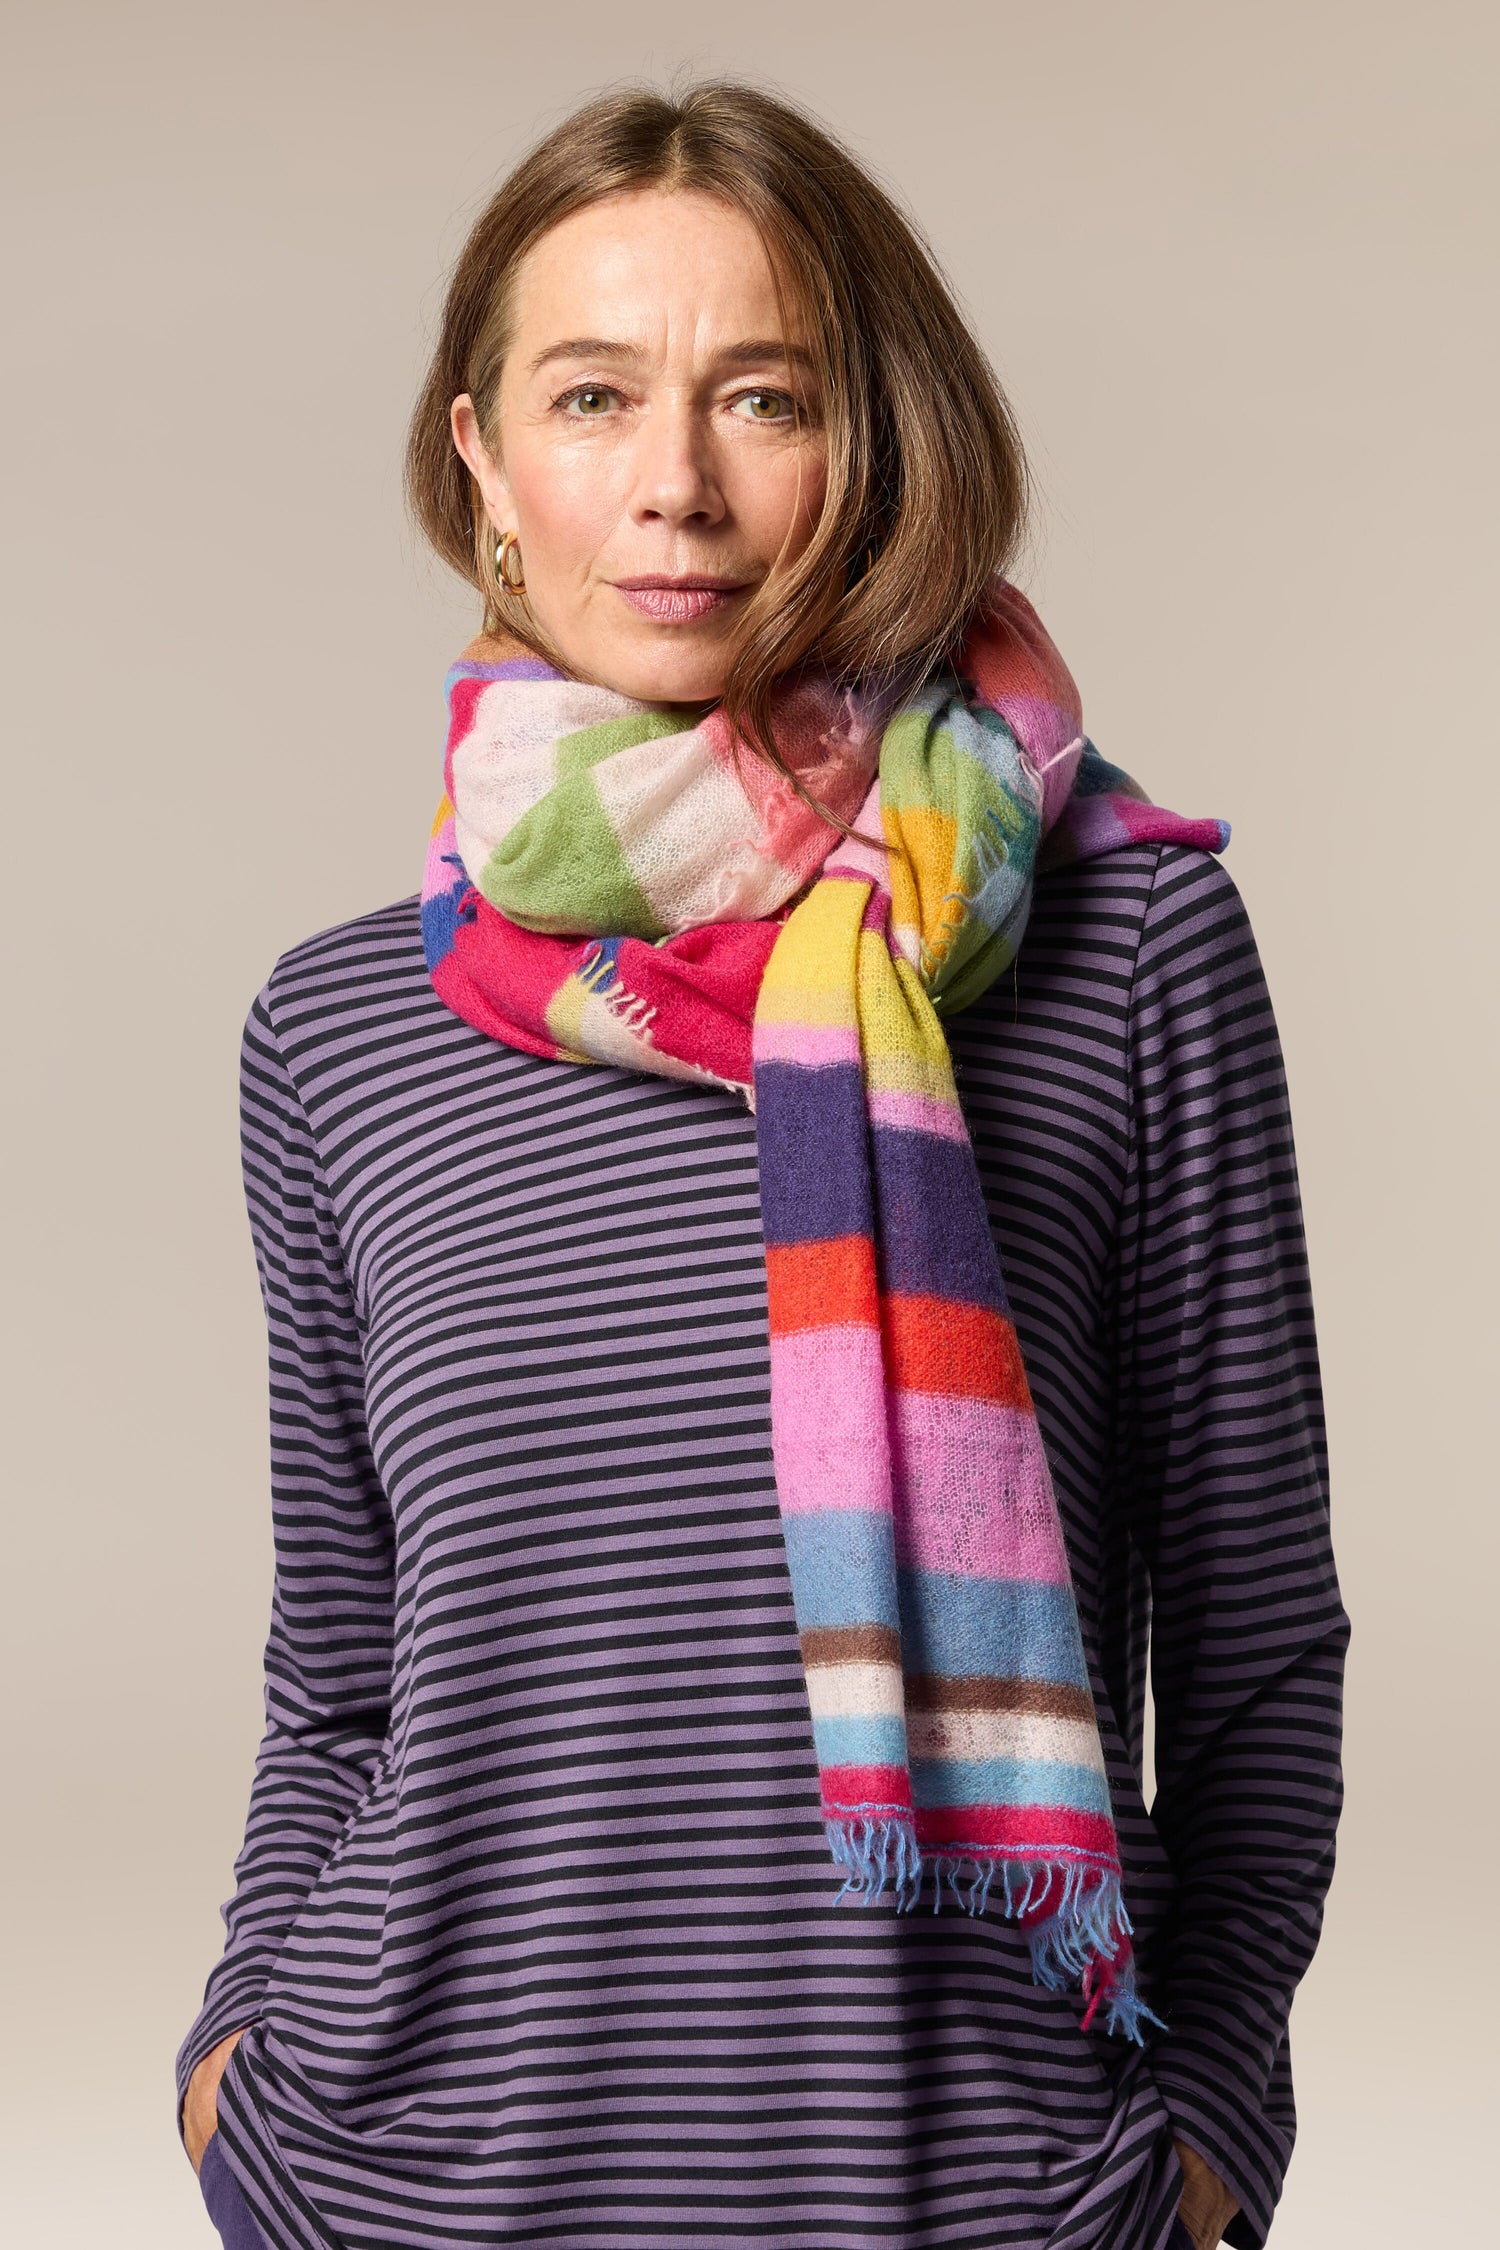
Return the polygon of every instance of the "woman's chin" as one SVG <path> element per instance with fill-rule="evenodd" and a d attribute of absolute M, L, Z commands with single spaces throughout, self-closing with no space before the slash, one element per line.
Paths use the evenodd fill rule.
<path fill-rule="evenodd" d="M 576 667 L 583 675 L 637 702 L 670 704 L 701 704 L 716 701 L 723 692 L 730 666 L 729 652 L 717 639 L 692 643 L 693 628 L 672 628 L 648 628 L 638 637 L 611 637 L 608 644 L 576 651 Z"/>

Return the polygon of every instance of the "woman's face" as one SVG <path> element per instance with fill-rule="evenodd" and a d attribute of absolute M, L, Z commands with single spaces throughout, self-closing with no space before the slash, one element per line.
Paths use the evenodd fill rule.
<path fill-rule="evenodd" d="M 802 338 L 784 335 L 771 268 L 755 229 L 742 213 L 703 193 L 644 190 L 616 195 L 564 219 L 529 252 L 516 275 L 511 338 L 500 381 L 495 452 L 485 448 L 468 395 L 453 403 L 453 440 L 478 481 L 495 531 L 516 533 L 528 607 L 572 672 L 645 702 L 695 702 L 716 699 L 727 677 L 729 644 L 750 593 L 805 548 L 821 511 L 826 475 L 822 419 Z"/>

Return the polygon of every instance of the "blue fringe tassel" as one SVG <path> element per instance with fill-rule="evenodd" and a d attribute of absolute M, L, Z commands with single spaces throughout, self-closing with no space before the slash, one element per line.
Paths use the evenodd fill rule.
<path fill-rule="evenodd" d="M 946 1882 L 956 1904 L 970 1916 L 984 1913 L 998 1874 L 1004 1915 L 1013 1920 L 1051 1905 L 1049 1917 L 1026 1930 L 1035 1981 L 1046 1990 L 1061 1991 L 1080 1986 L 1091 1969 L 1110 1962 L 1121 1939 L 1132 1933 L 1118 1878 L 1075 1864 L 1001 1862 L 971 1854 L 939 1854 L 924 1863 L 910 1822 L 888 1817 L 825 1821 L 832 1856 L 846 1876 L 834 1903 L 852 1895 L 868 1906 L 892 1894 L 897 1911 L 910 1911 L 920 1903 L 930 1865 L 934 1912 L 939 1911 Z M 1166 2028 L 1136 1991 L 1133 1969 L 1128 1963 L 1100 1999 L 1106 2031 L 1144 2045 L 1144 2025 Z"/>

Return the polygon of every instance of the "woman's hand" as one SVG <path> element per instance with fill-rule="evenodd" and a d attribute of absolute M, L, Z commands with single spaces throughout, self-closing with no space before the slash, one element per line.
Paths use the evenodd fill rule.
<path fill-rule="evenodd" d="M 1224 2230 L 1240 2208 L 1218 2176 L 1197 2152 L 1182 2142 L 1173 2142 L 1184 2178 L 1184 2187 L 1178 2213 L 1197 2250 L 1213 2250 L 1221 2241 Z"/>
<path fill-rule="evenodd" d="M 182 2118 L 184 2142 L 195 2172 L 199 2171 L 208 2141 L 217 2129 L 217 2098 L 220 2081 L 233 2050 L 244 2034 L 243 2028 L 226 2037 L 201 2058 L 190 2077 L 184 2098 Z"/>

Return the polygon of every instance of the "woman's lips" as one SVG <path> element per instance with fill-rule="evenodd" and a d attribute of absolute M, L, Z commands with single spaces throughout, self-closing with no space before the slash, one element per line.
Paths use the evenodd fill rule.
<path fill-rule="evenodd" d="M 721 610 L 746 589 L 742 586 L 680 585 L 665 583 L 617 583 L 616 588 L 622 598 L 641 614 L 657 622 L 676 624 L 695 621 Z"/>

